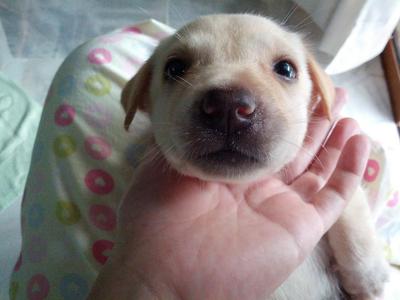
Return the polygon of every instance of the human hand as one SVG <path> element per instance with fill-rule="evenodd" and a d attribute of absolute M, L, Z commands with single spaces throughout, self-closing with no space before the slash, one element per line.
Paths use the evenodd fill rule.
<path fill-rule="evenodd" d="M 285 171 L 251 184 L 229 184 L 201 181 L 197 179 L 183 176 L 168 168 L 165 162 L 150 162 L 142 165 L 122 202 L 119 218 L 119 238 L 110 260 L 100 274 L 91 295 L 95 299 L 264 299 L 275 290 L 306 257 L 324 234 L 338 218 L 360 181 L 367 159 L 369 148 L 366 138 L 356 134 L 358 127 L 354 121 L 346 118 L 338 122 L 316 160 L 312 162 L 330 127 L 330 122 L 316 114 L 314 121 L 310 123 L 308 137 L 302 150 L 294 161 L 286 167 Z M 343 102 L 343 91 L 338 90 L 337 107 Z"/>

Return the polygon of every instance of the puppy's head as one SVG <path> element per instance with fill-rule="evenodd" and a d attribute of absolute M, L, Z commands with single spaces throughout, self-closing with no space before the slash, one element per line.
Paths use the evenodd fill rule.
<path fill-rule="evenodd" d="M 152 123 L 155 140 L 168 162 L 181 173 L 203 179 L 230 181 L 252 179 L 277 171 L 293 159 L 303 142 L 308 124 L 309 112 L 315 101 L 320 98 L 328 115 L 330 102 L 333 97 L 333 88 L 326 76 L 307 51 L 299 36 L 284 29 L 270 20 L 262 17 L 249 15 L 216 15 L 203 17 L 185 26 L 175 34 L 162 42 L 151 57 L 127 85 L 122 94 L 122 103 L 126 112 L 125 128 L 129 127 L 137 109 L 148 112 Z"/>

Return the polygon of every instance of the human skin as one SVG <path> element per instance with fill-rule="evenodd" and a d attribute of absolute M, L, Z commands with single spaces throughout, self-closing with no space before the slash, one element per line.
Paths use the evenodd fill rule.
<path fill-rule="evenodd" d="M 326 232 L 338 218 L 355 191 L 360 182 L 369 153 L 369 146 L 367 138 L 358 134 L 358 124 L 350 119 L 343 119 L 338 122 L 324 145 L 323 152 L 319 150 L 331 126 L 331 122 L 320 115 L 317 109 L 310 124 L 306 140 L 296 159 L 280 172 L 251 183 L 233 184 L 203 181 L 178 174 L 163 160 L 143 163 L 137 171 L 132 184 L 123 198 L 119 214 L 119 235 L 111 257 L 100 273 L 88 299 L 266 299 L 303 261 Z M 339 88 L 333 111 L 337 114 L 346 96 Z"/>

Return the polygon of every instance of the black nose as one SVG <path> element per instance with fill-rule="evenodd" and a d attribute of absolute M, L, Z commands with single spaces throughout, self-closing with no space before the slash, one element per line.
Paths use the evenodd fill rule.
<path fill-rule="evenodd" d="M 206 127 L 226 133 L 232 133 L 249 127 L 252 125 L 256 109 L 256 104 L 255 97 L 248 90 L 241 88 L 215 88 L 206 92 L 201 102 L 201 117 L 202 121 Z"/>

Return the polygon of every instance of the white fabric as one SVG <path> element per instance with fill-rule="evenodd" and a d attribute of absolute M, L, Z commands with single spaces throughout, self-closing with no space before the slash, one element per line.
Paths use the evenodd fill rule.
<path fill-rule="evenodd" d="M 347 71 L 359 66 L 375 57 L 381 53 L 390 37 L 400 18 L 400 0 L 394 0 L 295 0 L 296 3 L 310 13 L 315 23 L 322 29 L 323 33 L 322 39 L 319 43 L 318 50 L 329 56 L 330 60 L 326 70 L 329 74 L 335 74 Z"/>

